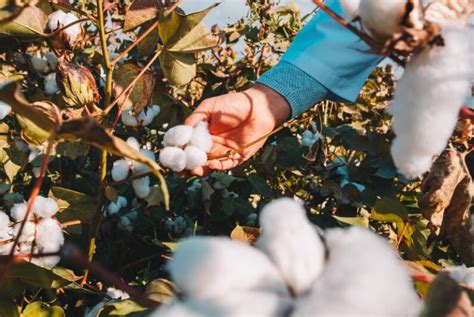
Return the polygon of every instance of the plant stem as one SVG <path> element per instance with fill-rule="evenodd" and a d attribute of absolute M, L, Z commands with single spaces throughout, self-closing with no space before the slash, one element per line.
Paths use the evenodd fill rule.
<path fill-rule="evenodd" d="M 112 93 L 112 80 L 113 66 L 110 61 L 110 57 L 107 44 L 107 39 L 105 29 L 105 24 L 103 8 L 103 0 L 96 0 L 97 11 L 98 17 L 97 16 L 98 23 L 97 27 L 98 27 L 103 57 L 103 61 L 105 69 L 106 75 L 105 91 L 104 102 L 105 105 L 109 104 L 111 99 Z"/>
<path fill-rule="evenodd" d="M 102 150 L 101 154 L 100 179 L 100 183 L 98 195 L 97 200 L 97 204 L 96 211 L 90 230 L 89 240 L 88 255 L 88 261 L 91 262 L 94 256 L 96 244 L 96 240 L 100 227 L 103 217 L 103 212 L 104 196 L 105 198 L 104 191 L 106 178 L 107 166 L 107 150 Z M 86 267 L 83 278 L 82 277 L 81 285 L 87 282 L 88 277 L 90 268 Z"/>
<path fill-rule="evenodd" d="M 49 156 L 51 153 L 54 143 L 56 139 L 56 133 L 54 132 L 50 137 L 48 141 L 48 145 L 41 163 L 39 175 L 36 181 L 32 190 L 29 198 L 26 212 L 12 246 L 6 264 L 1 268 L 0 275 L 0 285 L 4 279 L 9 268 L 14 259 L 15 255 L 14 256 L 15 249 L 18 244 L 26 223 L 28 219 L 32 212 L 32 208 L 34 204 L 36 198 L 40 192 L 44 177 L 49 161 Z"/>

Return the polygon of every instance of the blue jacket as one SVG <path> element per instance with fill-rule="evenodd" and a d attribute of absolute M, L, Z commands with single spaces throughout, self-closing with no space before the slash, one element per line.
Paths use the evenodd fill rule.
<path fill-rule="evenodd" d="M 312 19 L 300 32 L 279 63 L 273 68 L 265 73 L 257 81 L 275 90 L 287 99 L 292 109 L 292 117 L 296 117 L 323 99 L 355 101 L 363 85 L 373 69 L 383 58 L 379 55 L 370 53 L 370 47 L 357 36 L 342 26 L 320 9 Z M 329 0 L 325 3 L 338 14 L 342 16 L 342 9 L 338 0 Z"/>

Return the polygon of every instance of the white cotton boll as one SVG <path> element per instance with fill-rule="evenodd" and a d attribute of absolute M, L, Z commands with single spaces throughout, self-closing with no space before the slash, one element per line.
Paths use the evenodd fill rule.
<path fill-rule="evenodd" d="M 149 195 L 151 191 L 150 186 L 150 178 L 147 176 L 132 181 L 132 186 L 137 197 L 143 199 L 147 198 Z"/>
<path fill-rule="evenodd" d="M 48 66 L 48 64 L 47 60 L 41 58 L 35 57 L 37 56 L 30 55 L 30 60 L 34 70 L 40 73 L 44 71 Z"/>
<path fill-rule="evenodd" d="M 15 220 L 18 221 L 22 221 L 26 215 L 28 204 L 27 202 L 23 202 L 23 203 L 14 204 L 11 209 L 10 212 L 11 217 Z M 30 213 L 29 219 L 32 219 L 33 215 L 33 213 Z"/>
<path fill-rule="evenodd" d="M 346 230 L 342 229 L 332 229 L 327 231 L 326 241 L 329 252 L 329 259 L 322 274 L 314 285 L 310 294 L 300 300 L 294 313 L 293 317 L 309 316 L 417 316 L 421 307 L 421 303 L 412 283 L 407 269 L 391 247 L 384 239 L 366 229 L 355 227 Z"/>
<path fill-rule="evenodd" d="M 27 221 L 25 224 L 24 228 L 23 228 L 21 236 L 19 240 L 20 243 L 31 242 L 35 239 L 36 228 L 36 224 L 33 222 Z M 20 222 L 21 223 L 17 223 L 13 229 L 14 234 L 16 237 L 19 233 L 20 228 L 22 223 Z"/>
<path fill-rule="evenodd" d="M 124 110 L 121 114 L 121 119 L 123 124 L 127 126 L 135 127 L 138 126 L 138 122 L 137 118 L 133 115 L 133 110 Z"/>
<path fill-rule="evenodd" d="M 13 242 L 8 242 L 10 243 L 0 243 L 0 255 L 8 255 L 10 252 L 13 245 Z"/>
<path fill-rule="evenodd" d="M 0 212 L 0 232 L 2 232 L 6 231 L 10 223 L 10 220 L 8 216 L 5 212 L 1 211 Z M 1 238 L 1 233 L 0 236 Z"/>
<path fill-rule="evenodd" d="M 365 30 L 374 38 L 382 40 L 390 37 L 402 29 L 402 21 L 406 12 L 407 0 L 392 0 L 388 1 L 372 0 L 361 0 L 359 8 L 359 15 Z"/>
<path fill-rule="evenodd" d="M 122 196 L 118 196 L 116 204 L 117 203 L 121 208 L 126 207 L 128 203 L 127 198 Z"/>
<path fill-rule="evenodd" d="M 59 262 L 61 258 L 59 257 L 61 256 L 48 256 L 46 257 L 34 258 L 30 261 L 33 263 L 40 266 L 48 268 L 52 268 L 56 266 Z M 47 251 L 46 251 L 42 251 L 42 253 L 51 253 Z M 55 251 L 50 252 L 53 253 L 57 251 Z"/>
<path fill-rule="evenodd" d="M 139 151 L 140 149 L 140 145 L 138 141 L 135 137 L 128 137 L 126 141 L 128 145 L 134 149 L 134 150 Z"/>
<path fill-rule="evenodd" d="M 153 105 L 149 107 L 154 113 L 156 117 L 157 116 L 158 116 L 161 111 L 161 107 L 158 105 Z"/>
<path fill-rule="evenodd" d="M 186 145 L 190 141 L 193 134 L 193 127 L 185 125 L 179 125 L 172 128 L 165 133 L 163 140 L 163 144 L 166 146 L 170 146 L 181 147 Z"/>
<path fill-rule="evenodd" d="M 275 267 L 265 254 L 254 248 L 241 242 L 219 237 L 194 237 L 185 240 L 179 244 L 172 258 L 167 265 L 173 280 L 181 291 L 188 296 L 213 296 L 223 294 L 229 291 L 233 293 L 240 291 L 266 291 L 286 295 L 287 290 L 283 280 Z"/>
<path fill-rule="evenodd" d="M 169 168 L 174 171 L 179 172 L 183 171 L 186 166 L 186 157 L 185 153 L 182 149 L 175 147 L 165 147 L 160 151 L 159 158 L 160 163 L 164 166 Z"/>
<path fill-rule="evenodd" d="M 75 43 L 82 31 L 80 24 L 81 23 L 76 23 L 69 27 L 64 30 L 64 31 L 67 35 L 69 37 L 69 41 L 71 44 Z M 75 15 L 71 13 L 67 13 L 64 17 L 62 21 L 63 26 L 66 26 L 78 20 L 78 19 Z"/>
<path fill-rule="evenodd" d="M 196 146 L 205 152 L 208 153 L 212 150 L 213 140 L 211 135 L 209 132 L 208 127 L 208 123 L 206 122 L 199 122 L 194 128 L 190 142 L 190 144 Z"/>
<path fill-rule="evenodd" d="M 352 20 L 356 18 L 358 16 L 359 12 L 359 7 L 361 0 L 339 0 L 341 6 L 343 10 L 344 14 L 347 19 Z"/>
<path fill-rule="evenodd" d="M 122 300 L 130 298 L 129 294 L 121 290 L 112 287 L 108 287 L 110 288 L 107 288 L 107 292 L 106 294 L 113 299 L 117 299 Z"/>
<path fill-rule="evenodd" d="M 107 205 L 107 210 L 106 214 L 107 216 L 111 216 L 118 213 L 121 208 L 122 207 L 118 204 L 114 202 L 110 202 L 108 206 Z"/>
<path fill-rule="evenodd" d="M 470 46 L 469 29 L 464 31 L 446 28 L 442 33 L 444 41 L 444 47 L 427 48 L 411 60 L 397 85 L 393 101 L 388 111 L 393 115 L 392 128 L 396 136 L 391 149 L 393 159 L 399 171 L 407 177 L 413 178 L 421 175 L 429 170 L 433 156 L 438 155 L 445 149 L 449 139 L 457 123 L 458 114 L 469 91 L 470 83 L 469 79 L 471 68 L 470 55 L 472 50 Z"/>
<path fill-rule="evenodd" d="M 2 101 L 0 101 L 0 120 L 2 120 L 10 113 L 12 109 L 11 106 L 6 103 Z"/>
<path fill-rule="evenodd" d="M 146 173 L 150 172 L 150 170 L 147 166 L 143 164 L 138 162 L 134 162 L 133 165 L 133 171 L 134 175 L 137 175 Z M 140 153 L 147 157 L 153 161 L 157 160 L 156 159 L 154 152 L 144 149 L 140 149 Z"/>
<path fill-rule="evenodd" d="M 111 170 L 112 179 L 115 181 L 121 181 L 127 178 L 129 173 L 130 163 L 129 161 L 125 159 L 120 159 L 122 160 L 118 160 L 113 163 L 112 172 Z"/>
<path fill-rule="evenodd" d="M 45 93 L 48 95 L 52 95 L 56 93 L 59 89 L 56 82 L 56 73 L 51 73 L 44 77 L 44 79 Z"/>
<path fill-rule="evenodd" d="M 59 28 L 63 25 L 63 21 L 65 18 L 67 14 L 61 10 L 57 10 L 49 15 L 49 17 L 48 26 L 51 31 L 53 31 Z"/>
<path fill-rule="evenodd" d="M 207 161 L 207 156 L 206 152 L 195 146 L 191 145 L 185 148 L 186 162 L 186 168 L 190 170 L 192 170 L 196 168 L 201 167 L 205 165 Z"/>
<path fill-rule="evenodd" d="M 52 52 L 46 52 L 45 55 L 45 57 L 50 68 L 50 69 L 54 71 L 57 67 L 58 61 L 57 56 Z"/>
<path fill-rule="evenodd" d="M 57 203 L 54 199 L 40 196 L 37 196 L 34 202 L 33 207 L 33 213 L 37 215 L 38 217 L 43 218 L 49 218 L 53 216 L 59 211 L 59 207 Z"/>
<path fill-rule="evenodd" d="M 215 317 L 240 317 L 257 316 L 262 317 L 287 316 L 291 310 L 293 305 L 292 300 L 288 297 L 268 292 L 244 291 L 246 292 L 232 292 L 232 297 L 225 294 L 221 294 L 210 297 L 202 297 L 204 296 L 193 297 L 183 301 L 175 300 L 168 304 L 163 305 L 150 316 L 154 317 L 176 316 L 183 317 L 190 316 Z"/>
<path fill-rule="evenodd" d="M 140 120 L 142 126 L 147 126 L 152 123 L 154 118 L 156 117 L 155 113 L 152 109 L 148 108 L 141 111 L 138 117 L 138 120 Z"/>
<path fill-rule="evenodd" d="M 44 250 L 41 252 L 57 252 L 64 243 L 64 235 L 60 223 L 56 220 L 52 218 L 48 218 L 40 221 L 37 227 L 36 244 L 40 250 Z"/>
<path fill-rule="evenodd" d="M 256 243 L 257 248 L 266 253 L 278 269 L 287 283 L 296 295 L 303 294 L 309 290 L 323 269 L 325 258 L 325 248 L 314 227 L 307 218 L 305 210 L 301 205 L 290 198 L 281 198 L 266 205 L 263 209 L 260 215 L 260 221 L 262 232 Z"/>

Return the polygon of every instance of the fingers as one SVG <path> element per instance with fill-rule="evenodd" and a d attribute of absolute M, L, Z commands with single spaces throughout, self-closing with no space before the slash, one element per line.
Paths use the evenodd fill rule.
<path fill-rule="evenodd" d="M 209 168 L 215 170 L 228 170 L 233 168 L 239 165 L 242 161 L 241 159 L 230 158 L 227 158 L 223 159 L 217 159 L 208 161 L 207 166 Z"/>

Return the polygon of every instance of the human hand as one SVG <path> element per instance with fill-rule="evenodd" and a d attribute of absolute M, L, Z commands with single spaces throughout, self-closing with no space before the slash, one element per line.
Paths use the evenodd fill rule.
<path fill-rule="evenodd" d="M 192 171 L 195 175 L 203 175 L 204 169 L 225 170 L 235 167 L 255 154 L 265 143 L 265 139 L 244 149 L 242 147 L 266 135 L 285 122 L 290 117 L 290 108 L 287 101 L 275 91 L 268 87 L 257 83 L 251 88 L 243 92 L 233 93 L 207 99 L 186 119 L 185 124 L 194 126 L 201 121 L 206 121 L 209 125 L 209 130 L 213 137 L 214 144 L 209 156 L 206 166 Z M 237 152 L 227 157 L 222 157 L 230 151 Z"/>

